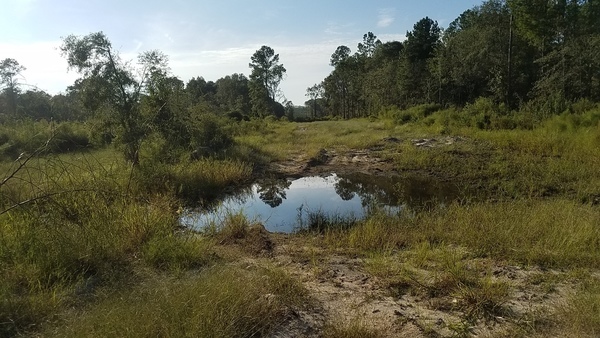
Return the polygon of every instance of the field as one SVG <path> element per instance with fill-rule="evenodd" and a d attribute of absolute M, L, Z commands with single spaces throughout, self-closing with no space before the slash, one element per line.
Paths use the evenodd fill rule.
<path fill-rule="evenodd" d="M 297 123 L 269 119 L 242 121 L 229 129 L 236 143 L 224 152 L 192 161 L 184 154 L 171 164 L 152 160 L 152 143 L 143 148 L 139 167 L 131 168 L 113 147 L 93 147 L 72 151 L 54 138 L 43 147 L 45 125 L 13 126 L 0 134 L 21 142 L 26 150 L 18 160 L 19 151 L 0 144 L 0 174 L 0 336 L 96 337 L 101 336 L 136 337 L 154 336 L 267 337 L 303 336 L 312 337 L 551 337 L 594 337 L 600 335 L 600 208 L 600 127 L 597 109 L 585 113 L 556 116 L 527 128 L 482 130 L 462 122 L 455 111 L 439 111 L 410 123 L 417 110 L 379 118 Z M 451 182 L 461 193 L 449 204 L 412 208 L 395 217 L 378 212 L 350 227 L 337 227 L 334 220 L 313 230 L 290 235 L 267 233 L 262 226 L 234 213 L 209 233 L 192 233 L 178 226 L 178 216 L 184 206 L 206 204 L 235 187 L 262 177 L 295 177 L 329 172 L 354 172 Z M 66 135 L 84 133 L 85 127 L 75 125 Z"/>

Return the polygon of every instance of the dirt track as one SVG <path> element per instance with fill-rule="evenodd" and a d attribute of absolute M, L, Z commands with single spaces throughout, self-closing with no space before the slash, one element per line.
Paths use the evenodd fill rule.
<path fill-rule="evenodd" d="M 467 321 L 465 313 L 456 305 L 458 301 L 455 295 L 429 296 L 416 292 L 407 291 L 400 294 L 379 278 L 370 273 L 368 268 L 369 258 L 343 251 L 332 252 L 321 246 L 319 238 L 304 235 L 269 234 L 265 232 L 260 236 L 262 241 L 268 241 L 269 245 L 260 245 L 264 250 L 252 250 L 251 256 L 244 259 L 245 264 L 263 266 L 278 266 L 303 285 L 314 303 L 304 309 L 294 309 L 290 314 L 287 321 L 279 326 L 272 337 L 320 337 L 324 328 L 330 325 L 349 327 L 357 323 L 383 337 L 454 337 L 463 335 L 484 337 L 501 336 L 511 336 L 513 332 L 519 332 L 540 314 L 548 315 L 576 289 L 577 281 L 558 271 L 542 271 L 537 268 L 524 268 L 480 259 L 463 262 L 469 265 L 486 266 L 494 280 L 506 282 L 510 285 L 510 300 L 503 305 L 506 316 Z M 552 276 L 553 284 L 531 282 L 540 276 Z M 425 274 L 436 272 L 421 270 Z"/>

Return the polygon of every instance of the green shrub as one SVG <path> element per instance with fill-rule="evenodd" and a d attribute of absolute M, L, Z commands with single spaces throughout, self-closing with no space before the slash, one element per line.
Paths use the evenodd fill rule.
<path fill-rule="evenodd" d="M 234 143 L 228 128 L 229 121 L 225 118 L 219 117 L 213 114 L 201 114 L 192 121 L 190 126 L 189 126 L 191 134 L 191 143 L 192 149 L 196 149 L 200 147 L 208 147 L 211 151 L 216 152 L 223 150 L 229 147 Z"/>
<path fill-rule="evenodd" d="M 56 128 L 52 133 L 52 138 L 48 145 L 50 147 L 49 151 L 53 153 L 64 153 L 83 149 L 90 146 L 91 144 L 89 137 L 89 132 L 81 125 L 73 123 L 62 123 L 56 127 Z"/>
<path fill-rule="evenodd" d="M 401 110 L 394 106 L 384 108 L 378 115 L 381 118 L 388 119 L 392 119 L 398 124 L 403 124 L 420 121 L 430 116 L 435 112 L 440 110 L 441 106 L 434 104 L 424 104 L 420 105 L 414 106 L 404 110 Z"/>
<path fill-rule="evenodd" d="M 577 114 L 583 114 L 590 111 L 594 110 L 598 110 L 600 108 L 598 104 L 593 102 L 586 98 L 584 98 L 572 103 L 568 109 L 566 110 L 570 113 Z"/>

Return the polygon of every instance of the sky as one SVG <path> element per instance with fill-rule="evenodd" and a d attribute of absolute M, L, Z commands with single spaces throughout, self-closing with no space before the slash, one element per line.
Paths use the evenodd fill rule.
<path fill-rule="evenodd" d="M 63 38 L 71 34 L 83 36 L 93 32 L 103 31 L 124 60 L 135 60 L 139 53 L 150 50 L 159 50 L 168 55 L 171 73 L 187 83 L 190 78 L 200 76 L 209 82 L 234 73 L 250 74 L 249 62 L 253 53 L 265 44 L 275 50 L 287 72 L 280 86 L 286 98 L 296 105 L 304 105 L 307 88 L 322 81 L 333 70 L 329 63 L 331 55 L 339 45 L 347 45 L 353 52 L 365 33 L 372 32 L 383 42 L 396 40 L 403 41 L 416 22 L 427 16 L 438 22 L 439 26 L 444 28 L 466 10 L 481 4 L 483 0 L 375 0 L 371 1 L 347 0 L 195 0 L 0 0 L 1 17 L 0 24 L 0 59 L 13 58 L 26 68 L 20 81 L 25 89 L 36 87 L 51 94 L 63 92 L 80 76 L 73 70 L 69 71 L 66 60 L 58 51 Z"/>

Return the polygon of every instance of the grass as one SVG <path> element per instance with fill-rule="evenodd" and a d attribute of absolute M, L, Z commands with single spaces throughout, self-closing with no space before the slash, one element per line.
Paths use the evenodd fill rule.
<path fill-rule="evenodd" d="M 301 232 L 307 231 L 309 232 L 322 234 L 329 233 L 335 233 L 352 228 L 357 223 L 357 219 L 351 215 L 341 215 L 336 213 L 328 214 L 321 210 L 313 211 L 307 210 L 304 217 L 303 215 L 303 211 L 299 209 L 299 223 L 300 221 L 299 230 Z"/>
<path fill-rule="evenodd" d="M 244 131 L 235 139 L 241 144 L 257 148 L 267 154 L 271 160 L 284 160 L 289 154 L 300 153 L 308 158 L 315 157 L 322 148 L 333 149 L 363 149 L 373 146 L 384 137 L 389 136 L 390 131 L 383 122 L 377 121 L 372 122 L 366 119 L 357 119 L 345 121 L 325 121 L 306 123 L 276 122 L 262 122 L 252 121 L 252 128 L 242 127 Z"/>
<path fill-rule="evenodd" d="M 49 153 L 67 153 L 92 147 L 93 143 L 90 136 L 90 133 L 83 124 L 71 123 L 67 122 L 59 124 L 42 120 L 37 122 L 27 120 L 0 124 L 0 160 L 14 161 L 23 153 L 31 153 L 35 151 L 43 144 L 46 144 L 44 152 Z"/>
<path fill-rule="evenodd" d="M 582 287 L 577 291 L 559 311 L 559 321 L 565 332 L 568 332 L 574 336 L 585 337 L 597 337 L 600 333 L 600 284 L 598 280 L 593 278 L 586 280 Z"/>
<path fill-rule="evenodd" d="M 174 165 L 170 164 L 154 163 L 142 164 L 142 168 L 134 173 L 135 184 L 142 192 L 163 193 L 168 193 L 192 203 L 198 203 L 204 200 L 212 200 L 223 194 L 227 187 L 240 185 L 247 182 L 251 178 L 252 168 L 248 164 L 236 160 L 204 158 L 196 161 L 179 163 Z"/>
<path fill-rule="evenodd" d="M 461 320 L 449 328 L 458 335 L 469 336 L 470 328 L 481 320 L 492 321 L 499 316 L 514 319 L 514 329 L 507 336 L 558 334 L 595 337 L 600 331 L 598 282 L 592 277 L 600 264 L 600 171 L 600 128 L 594 113 L 554 117 L 532 129 L 484 130 L 464 126 L 479 116 L 473 110 L 462 125 L 458 111 L 431 113 L 430 107 L 420 107 L 388 120 L 382 119 L 297 123 L 262 120 L 245 121 L 230 129 L 237 143 L 226 152 L 192 162 L 183 158 L 170 164 L 144 157 L 140 167 L 132 170 L 113 149 L 69 149 L 69 142 L 53 144 L 52 151 L 40 153 L 21 168 L 15 158 L 24 151 L 30 154 L 49 137 L 47 122 L 0 127 L 0 171 L 7 180 L 0 185 L 0 336 L 12 337 L 26 334 L 67 337 L 94 336 L 179 336 L 248 337 L 268 335 L 290 318 L 291 311 L 311 303 L 306 290 L 279 269 L 238 262 L 272 249 L 272 243 L 261 229 L 240 214 L 228 216 L 211 231 L 199 235 L 180 228 L 177 212 L 183 205 L 208 203 L 232 186 L 244 185 L 269 162 L 298 157 L 313 159 L 324 149 L 342 152 L 351 149 L 371 149 L 374 155 L 389 160 L 400 176 L 432 178 L 458 186 L 459 199 L 443 205 L 411 209 L 409 204 L 398 217 L 378 212 L 361 221 L 314 212 L 308 218 L 309 231 L 294 235 L 307 242 L 318 241 L 325 248 L 312 256 L 313 261 L 330 252 L 366 257 L 366 269 L 383 282 L 394 296 L 415 295 L 429 299 L 433 308 L 462 313 Z M 483 261 L 551 269 L 592 271 L 578 290 L 550 316 L 529 313 L 515 319 L 505 306 L 516 286 L 496 278 Z M 323 337 L 378 337 L 384 334 L 357 321 L 346 323 L 331 321 L 323 328 Z M 563 283 L 545 272 L 526 281 L 551 295 Z M 453 144 L 431 147 L 415 147 L 412 139 L 458 136 Z M 60 134 L 85 143 L 86 130 L 80 125 L 65 125 Z M 237 255 L 221 255 L 223 245 L 243 247 Z M 399 142 L 383 142 L 389 135 Z"/>
<path fill-rule="evenodd" d="M 367 269 L 374 275 L 379 277 L 386 284 L 392 295 L 399 298 L 406 294 L 417 295 L 429 299 L 430 308 L 438 310 L 459 311 L 463 313 L 462 317 L 466 322 L 475 323 L 480 319 L 493 320 L 498 316 L 510 315 L 505 306 L 510 297 L 512 287 L 505 282 L 494 280 L 484 268 L 466 263 L 468 256 L 464 250 L 446 246 L 433 247 L 425 244 L 399 254 L 386 253 L 372 255 L 367 261 Z"/>
<path fill-rule="evenodd" d="M 170 201 L 162 198 L 137 203 L 117 198 L 111 202 L 102 197 L 86 193 L 53 198 L 55 205 L 52 209 L 16 211 L 5 214 L 0 220 L 0 258 L 2 278 L 0 289 L 4 292 L 0 309 L 3 334 L 18 332 L 44 320 L 50 314 L 48 309 L 67 304 L 76 299 L 75 285 L 90 278 L 100 281 L 108 282 L 130 274 L 140 264 L 159 268 L 182 269 L 205 266 L 211 261 L 210 246 L 201 240 L 178 235 L 174 232 L 176 222 Z"/>
<path fill-rule="evenodd" d="M 595 136 L 567 134 L 557 136 L 552 134 L 537 131 L 493 132 L 465 132 L 461 133 L 469 140 L 446 147 L 424 148 L 414 147 L 409 141 L 398 146 L 398 154 L 394 156 L 398 167 L 408 171 L 423 171 L 440 178 L 454 181 L 471 194 L 481 195 L 485 198 L 495 198 L 510 199 L 528 197 L 533 198 L 553 196 L 569 196 L 583 201 L 600 191 L 600 177 L 596 170 L 599 146 L 594 143 Z M 585 184 L 580 180 L 586 176 Z"/>
<path fill-rule="evenodd" d="M 597 226 L 600 220 L 596 206 L 587 205 L 564 199 L 553 200 L 523 200 L 499 202 L 482 202 L 470 204 L 466 206 L 455 203 L 443 208 L 411 215 L 401 215 L 397 218 L 377 216 L 364 220 L 342 236 L 337 236 L 335 245 L 366 250 L 383 251 L 418 246 L 424 242 L 434 244 L 445 243 L 464 247 L 478 257 L 489 257 L 502 260 L 510 260 L 520 264 L 530 264 L 548 267 L 581 267 L 598 266 L 600 262 L 600 230 Z"/>
<path fill-rule="evenodd" d="M 164 278 L 151 281 L 127 291 L 109 296 L 91 309 L 71 318 L 65 325 L 48 335 L 58 337 L 208 337 L 250 337 L 263 336 L 285 320 L 292 307 L 301 308 L 305 300 L 305 292 L 297 283 L 278 270 L 258 268 L 244 269 L 233 266 L 226 266 L 207 269 L 191 278 Z"/>
<path fill-rule="evenodd" d="M 338 230 L 324 232 L 323 243 L 333 249 L 378 256 L 403 251 L 413 268 L 397 267 L 393 258 L 381 260 L 373 273 L 388 280 L 389 284 L 401 292 L 425 292 L 435 296 L 453 296 L 459 301 L 455 304 L 439 303 L 464 312 L 467 326 L 477 319 L 508 315 L 505 307 L 513 286 L 494 280 L 485 269 L 472 270 L 458 264 L 473 259 L 488 259 L 520 265 L 562 269 L 595 268 L 600 262 L 598 204 L 600 193 L 600 176 L 597 170 L 600 156 L 600 131 L 596 123 L 581 123 L 577 126 L 568 118 L 561 117 L 546 122 L 533 129 L 497 130 L 480 130 L 453 125 L 443 128 L 438 125 L 434 113 L 432 122 L 425 126 L 418 123 L 397 125 L 383 121 L 362 122 L 362 129 L 357 129 L 350 123 L 337 123 L 338 131 L 334 132 L 319 124 L 297 124 L 295 130 L 288 124 L 272 131 L 272 139 L 266 147 L 280 159 L 293 152 L 287 143 L 272 143 L 279 132 L 294 136 L 298 148 L 313 157 L 322 148 L 342 150 L 353 147 L 365 150 L 386 136 L 395 136 L 402 142 L 385 146 L 377 155 L 393 160 L 401 175 L 418 173 L 453 182 L 466 197 L 440 208 L 414 209 L 397 218 L 386 215 L 375 215 L 344 229 L 341 224 L 329 224 L 326 228 Z M 513 334 L 526 337 L 533 332 L 547 332 L 565 326 L 544 315 L 523 326 L 517 325 Z M 464 139 L 444 147 L 420 148 L 412 144 L 412 138 L 441 138 L 440 133 L 458 135 Z M 458 258 L 455 265 L 440 263 L 439 248 L 462 247 L 469 256 Z M 363 141 L 359 144 L 346 139 L 347 135 L 360 136 Z M 327 134 L 337 136 L 333 144 L 320 138 Z M 581 331 L 582 324 L 573 331 L 593 335 L 596 331 Z M 542 288 L 551 293 L 552 282 Z M 422 269 L 434 274 L 421 275 Z"/>
<path fill-rule="evenodd" d="M 135 176 L 140 173 L 126 166 L 111 149 L 92 154 L 84 153 L 57 155 L 50 154 L 33 157 L 27 161 L 2 163 L 1 168 L 5 175 L 0 188 L 0 327 L 0 336 L 11 336 L 37 330 L 41 323 L 54 321 L 61 312 L 79 302 L 82 296 L 94 297 L 103 287 L 110 285 L 118 290 L 139 270 L 154 269 L 159 273 L 179 274 L 190 269 L 200 270 L 214 263 L 214 240 L 180 231 L 176 211 L 182 202 L 177 197 L 182 192 L 166 190 L 159 194 L 152 189 L 146 189 Z M 168 183 L 203 189 L 200 195 L 207 196 L 227 185 L 247 177 L 248 170 L 240 163 L 206 159 L 186 167 L 182 164 L 171 167 L 170 171 L 178 174 Z"/>

